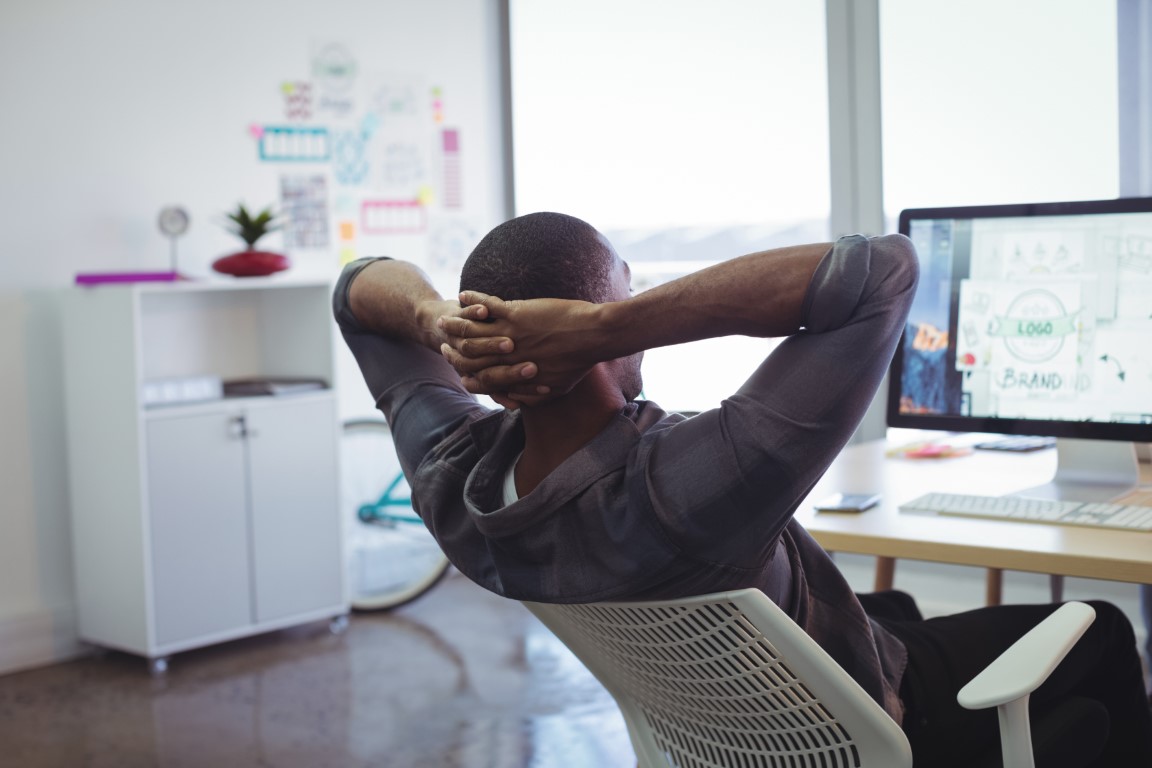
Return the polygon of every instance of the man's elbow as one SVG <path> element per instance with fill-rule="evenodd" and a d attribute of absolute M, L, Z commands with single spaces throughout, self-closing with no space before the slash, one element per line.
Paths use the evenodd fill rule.
<path fill-rule="evenodd" d="M 872 268 L 884 273 L 883 282 L 893 293 L 914 293 L 919 279 L 920 262 L 914 246 L 909 238 L 900 234 L 893 234 L 872 239 Z"/>

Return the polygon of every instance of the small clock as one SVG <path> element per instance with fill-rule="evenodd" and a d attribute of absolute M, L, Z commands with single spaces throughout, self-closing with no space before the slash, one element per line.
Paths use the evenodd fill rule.
<path fill-rule="evenodd" d="M 190 218 L 186 209 L 178 206 L 170 206 L 162 209 L 159 214 L 158 225 L 161 232 L 170 238 L 170 253 L 171 271 L 174 275 L 178 275 L 177 264 L 177 238 L 186 232 L 190 223 Z"/>
<path fill-rule="evenodd" d="M 190 222 L 190 218 L 186 210 L 181 207 L 174 206 L 163 208 L 160 212 L 158 222 L 161 232 L 171 237 L 175 237 L 184 234 L 187 230 Z"/>

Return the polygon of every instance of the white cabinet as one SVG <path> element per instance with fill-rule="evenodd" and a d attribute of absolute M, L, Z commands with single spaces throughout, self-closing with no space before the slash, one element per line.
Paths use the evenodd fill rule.
<path fill-rule="evenodd" d="M 186 639 L 209 636 L 252 623 L 252 580 L 250 570 L 249 518 L 246 489 L 248 481 L 244 458 L 243 436 L 232 427 L 232 419 L 244 417 L 216 412 L 147 419 L 145 440 L 146 444 L 150 558 L 153 564 L 151 601 L 154 606 L 155 644 L 161 648 Z"/>
<path fill-rule="evenodd" d="M 203 402 L 146 406 L 144 393 L 152 382 L 190 377 L 304 377 L 333 381 L 333 341 L 329 284 L 254 278 L 225 283 L 147 284 L 72 289 L 64 299 L 65 365 L 74 557 L 81 638 L 157 659 L 187 649 L 308 621 L 341 616 L 347 612 L 338 499 L 338 419 L 332 388 L 287 395 L 216 399 Z"/>

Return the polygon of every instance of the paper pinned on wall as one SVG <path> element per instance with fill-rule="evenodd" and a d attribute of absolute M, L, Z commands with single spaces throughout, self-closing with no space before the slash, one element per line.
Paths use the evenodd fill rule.
<path fill-rule="evenodd" d="M 260 161 L 268 162 L 327 162 L 331 154 L 331 138 L 327 127 L 316 127 L 264 125 L 265 126 L 250 126 L 249 132 L 257 141 Z"/>
<path fill-rule="evenodd" d="M 444 128 L 441 133 L 441 152 L 443 195 L 443 204 L 445 208 L 456 209 L 463 207 L 462 194 L 459 131 L 454 128 Z"/>
<path fill-rule="evenodd" d="M 384 124 L 400 123 L 407 119 L 419 118 L 421 110 L 420 97 L 421 88 L 416 81 L 411 78 L 399 76 L 384 76 L 373 83 L 369 90 L 371 94 L 368 105 L 371 112 L 378 115 Z"/>
<path fill-rule="evenodd" d="M 312 79 L 318 91 L 317 110 L 335 118 L 347 118 L 355 111 L 355 87 L 358 75 L 359 65 L 350 48 L 341 42 L 329 41 L 317 41 L 312 46 Z"/>
<path fill-rule="evenodd" d="M 414 190 L 427 179 L 427 168 L 422 148 L 415 142 L 408 142 L 401 140 L 392 140 L 382 146 L 379 179 L 384 188 L 391 189 L 397 188 Z"/>
<path fill-rule="evenodd" d="M 476 228 L 468 221 L 457 216 L 439 216 L 429 220 L 429 254 L 432 267 L 456 272 L 462 267 L 465 260 L 479 240 Z"/>
<path fill-rule="evenodd" d="M 427 228 L 426 207 L 417 199 L 380 199 L 380 200 L 363 200 L 361 208 L 361 230 L 366 234 L 413 234 L 425 232 Z"/>
<path fill-rule="evenodd" d="M 323 174 L 307 175 L 286 175 L 281 177 L 281 206 L 286 222 L 284 230 L 285 245 L 289 248 L 325 248 L 329 245 L 327 190 L 327 180 Z"/>
<path fill-rule="evenodd" d="M 312 83 L 305 81 L 287 81 L 281 84 L 281 91 L 284 101 L 285 118 L 290 121 L 306 121 L 311 119 L 313 114 L 313 104 Z"/>
<path fill-rule="evenodd" d="M 441 88 L 434 86 L 431 90 L 432 101 L 431 101 L 433 120 L 435 124 L 439 125 L 444 122 L 444 118 L 442 94 Z"/>
<path fill-rule="evenodd" d="M 375 131 L 369 150 L 372 173 L 367 185 L 389 199 L 403 199 L 416 194 L 421 186 L 435 182 L 432 173 L 432 141 L 434 137 L 430 124 L 428 92 L 421 79 L 408 75 L 389 74 L 376 76 L 366 86 L 368 115 L 376 119 Z"/>
<path fill-rule="evenodd" d="M 358 186 L 364 183 L 368 176 L 370 166 L 367 157 L 366 139 L 362 133 L 350 130 L 336 132 L 333 137 L 331 158 L 333 175 L 337 183 L 348 186 Z"/>
<path fill-rule="evenodd" d="M 314 162 L 328 165 L 325 171 L 281 176 L 282 207 L 286 216 L 285 241 L 286 248 L 323 248 L 334 246 L 342 263 L 356 258 L 365 238 L 401 235 L 426 236 L 429 256 L 437 265 L 458 266 L 475 240 L 475 230 L 463 221 L 444 221 L 433 230 L 428 221 L 433 210 L 463 210 L 461 130 L 446 122 L 447 106 L 442 87 L 428 87 L 423 78 L 408 74 L 364 75 L 349 45 L 323 39 L 312 44 L 310 78 L 286 78 L 280 82 L 285 122 L 281 124 L 253 124 L 249 129 L 263 162 Z"/>

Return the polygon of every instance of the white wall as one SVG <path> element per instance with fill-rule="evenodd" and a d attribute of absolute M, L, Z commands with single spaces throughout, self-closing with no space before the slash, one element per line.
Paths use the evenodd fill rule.
<path fill-rule="evenodd" d="M 211 278 L 210 262 L 240 246 L 219 224 L 224 211 L 241 201 L 257 207 L 279 202 L 280 175 L 307 169 L 259 161 L 250 124 L 285 124 L 282 82 L 310 79 L 314 47 L 338 41 L 354 56 L 360 76 L 384 76 L 441 90 L 444 125 L 461 129 L 462 207 L 446 213 L 436 200 L 432 207 L 476 239 L 505 217 L 498 0 L 206 0 L 196 3 L 155 0 L 5 0 L 0 9 L 0 350 L 0 672 L 60 659 L 76 651 L 66 478 L 60 334 L 53 301 L 79 271 L 167 270 L 170 246 L 156 228 L 156 215 L 164 205 L 181 204 L 191 212 L 192 228 L 179 242 L 179 269 L 194 278 Z M 423 261 L 434 244 L 427 234 L 356 240 L 358 254 L 382 253 Z M 336 231 L 326 249 L 291 250 L 294 271 L 334 276 L 338 270 Z M 346 413 L 365 408 L 358 381 L 341 381 Z M 444 291 L 452 291 L 449 266 L 433 273 Z M 285 244 L 276 234 L 261 244 L 277 249 Z M 330 205 L 340 189 L 328 174 Z M 317 113 L 314 123 L 337 121 Z"/>

